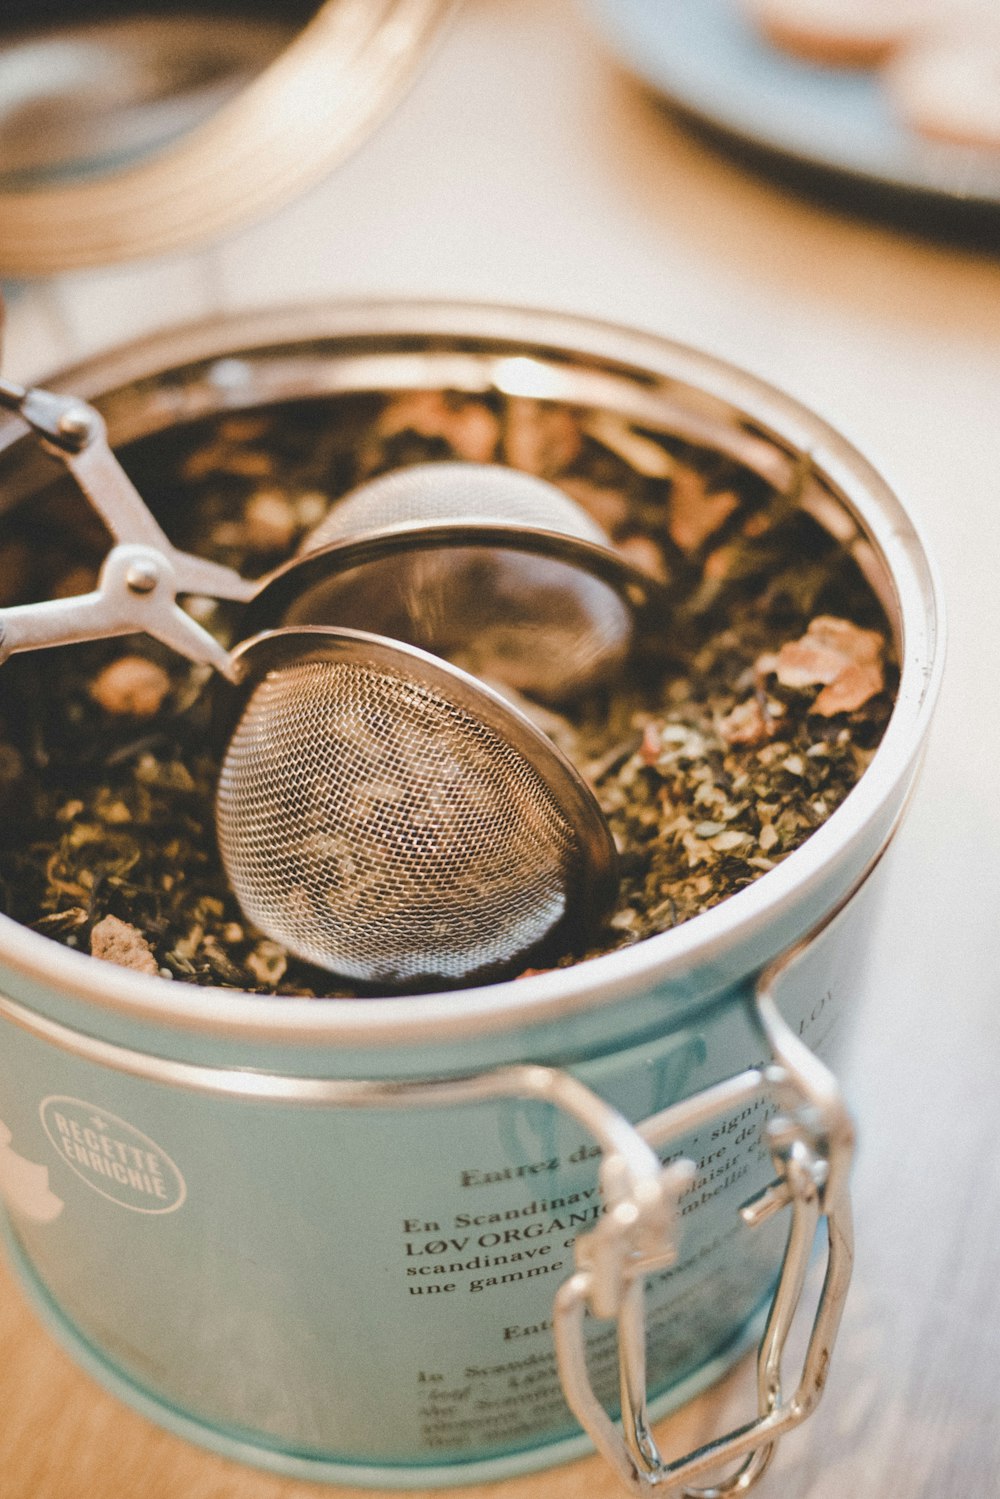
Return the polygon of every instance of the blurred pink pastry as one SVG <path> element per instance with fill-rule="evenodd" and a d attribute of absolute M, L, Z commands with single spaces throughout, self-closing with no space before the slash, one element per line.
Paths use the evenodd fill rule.
<path fill-rule="evenodd" d="M 935 9 L 934 0 L 739 0 L 744 12 L 772 43 L 783 50 L 823 65 L 853 67 L 875 67 L 889 56 L 916 31 L 927 24 Z"/>
<path fill-rule="evenodd" d="M 955 18 L 955 24 L 930 32 L 912 42 L 887 64 L 882 77 L 895 110 L 909 128 L 928 138 L 968 146 L 1000 150 L 1000 13 L 990 21 Z"/>

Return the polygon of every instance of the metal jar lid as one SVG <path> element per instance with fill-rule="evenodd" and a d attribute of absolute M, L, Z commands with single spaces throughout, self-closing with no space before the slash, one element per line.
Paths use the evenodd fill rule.
<path fill-rule="evenodd" d="M 199 15 L 194 4 L 139 9 L 132 3 L 79 7 L 70 0 L 10 0 L 0 22 L 0 276 L 36 276 L 171 251 L 243 225 L 306 189 L 360 142 L 399 96 L 452 0 L 290 0 L 275 9 L 254 0 L 212 0 Z"/>

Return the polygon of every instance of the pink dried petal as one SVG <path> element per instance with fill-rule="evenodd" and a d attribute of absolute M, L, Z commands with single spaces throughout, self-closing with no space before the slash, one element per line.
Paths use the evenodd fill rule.
<path fill-rule="evenodd" d="M 645 574 L 662 582 L 667 581 L 669 576 L 663 554 L 658 545 L 650 537 L 635 535 L 619 543 L 618 550 L 622 556 Z"/>
<path fill-rule="evenodd" d="M 644 726 L 639 755 L 645 765 L 654 765 L 662 752 L 662 739 L 659 726 L 651 721 Z"/>
<path fill-rule="evenodd" d="M 440 391 L 408 393 L 396 400 L 383 414 L 379 423 L 380 436 L 390 437 L 404 431 L 412 431 L 428 439 L 438 438 L 448 443 L 458 458 L 470 462 L 486 463 L 493 460 L 500 437 L 500 424 L 495 414 L 483 403 L 475 400 L 454 402 Z"/>
<path fill-rule="evenodd" d="M 670 492 L 668 528 L 672 539 L 685 552 L 695 551 L 718 530 L 739 504 L 738 497 L 730 491 L 707 493 L 703 478 L 691 469 L 680 469 L 674 480 Z"/>
<path fill-rule="evenodd" d="M 291 545 L 297 529 L 297 521 L 294 509 L 287 495 L 279 490 L 264 489 L 257 492 L 248 502 L 245 510 L 243 539 L 247 547 L 256 554 L 287 550 Z"/>
<path fill-rule="evenodd" d="M 797 641 L 789 642 L 782 646 L 774 660 L 773 669 L 781 685 L 793 688 L 799 688 L 832 682 L 849 662 L 842 652 L 824 645 L 806 635 Z"/>
<path fill-rule="evenodd" d="M 404 431 L 413 431 L 424 437 L 441 437 L 443 427 L 451 414 L 443 394 L 438 391 L 418 391 L 405 394 L 394 401 L 383 413 L 378 422 L 378 431 L 382 437 L 390 437 Z"/>
<path fill-rule="evenodd" d="M 754 665 L 758 681 L 773 672 L 782 685 L 795 689 L 816 685 L 826 685 L 834 683 L 846 668 L 853 665 L 872 666 L 878 673 L 881 687 L 880 660 L 884 642 L 877 632 L 860 628 L 849 621 L 830 616 L 818 616 L 810 622 L 805 635 L 796 641 L 786 642 L 777 653 L 764 653 Z"/>
<path fill-rule="evenodd" d="M 478 403 L 467 403 L 453 412 L 444 429 L 444 435 L 458 458 L 468 462 L 487 463 L 493 461 L 500 438 L 500 427 L 498 419 L 489 408 Z"/>
<path fill-rule="evenodd" d="M 883 689 L 884 681 L 881 667 L 876 663 L 860 663 L 854 662 L 845 667 L 833 682 L 824 687 L 812 707 L 812 712 L 828 717 L 840 713 L 855 711 Z"/>
<path fill-rule="evenodd" d="M 576 476 L 559 478 L 559 487 L 577 501 L 602 528 L 606 533 L 613 536 L 623 528 L 629 519 L 630 511 L 628 500 L 620 491 L 597 485 L 586 479 Z"/>
<path fill-rule="evenodd" d="M 739 555 L 738 549 L 732 545 L 724 545 L 714 550 L 707 558 L 703 570 L 703 578 L 708 581 L 721 582 L 726 578 Z"/>
<path fill-rule="evenodd" d="M 759 510 L 748 515 L 742 524 L 741 530 L 745 536 L 752 539 L 762 536 L 768 532 L 774 523 L 770 514 L 765 510 Z"/>
<path fill-rule="evenodd" d="M 847 620 L 832 616 L 817 616 L 809 624 L 806 636 L 856 662 L 874 662 L 880 659 L 884 644 L 882 636 L 876 631 L 864 629 Z"/>

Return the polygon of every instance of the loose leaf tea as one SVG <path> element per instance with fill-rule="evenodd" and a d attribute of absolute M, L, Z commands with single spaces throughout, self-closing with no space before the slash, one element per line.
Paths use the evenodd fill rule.
<path fill-rule="evenodd" d="M 838 807 L 867 766 L 889 719 L 896 677 L 885 617 L 853 558 L 798 502 L 797 487 L 783 495 L 727 458 L 639 428 L 616 414 L 530 400 L 432 390 L 309 402 L 197 424 L 133 444 L 120 456 L 174 544 L 258 576 L 292 555 L 340 496 L 369 477 L 407 464 L 452 458 L 508 464 L 548 478 L 584 506 L 632 562 L 669 585 L 670 613 L 639 641 L 628 677 L 561 712 L 522 700 L 523 706 L 590 780 L 622 857 L 621 900 L 589 949 L 556 958 L 566 964 L 643 939 L 706 911 L 775 867 Z M 55 649 L 13 659 L 0 672 L 0 905 L 9 916 L 67 945 L 147 974 L 262 993 L 349 996 L 357 990 L 291 957 L 247 922 L 226 883 L 214 839 L 214 793 L 220 755 L 212 733 L 213 686 L 207 674 L 143 637 Z M 0 602 L 81 593 L 92 587 L 109 538 L 64 481 L 33 500 L 30 517 L 14 516 L 0 550 Z M 237 607 L 194 598 L 187 606 L 227 647 L 240 638 Z"/>

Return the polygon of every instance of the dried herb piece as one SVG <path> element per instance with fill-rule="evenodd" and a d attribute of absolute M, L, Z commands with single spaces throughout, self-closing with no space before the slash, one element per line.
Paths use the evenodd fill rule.
<path fill-rule="evenodd" d="M 92 955 L 118 965 L 149 974 L 157 974 L 159 968 L 151 947 L 146 939 L 136 927 L 109 914 L 93 925 L 91 933 L 90 948 Z"/>

